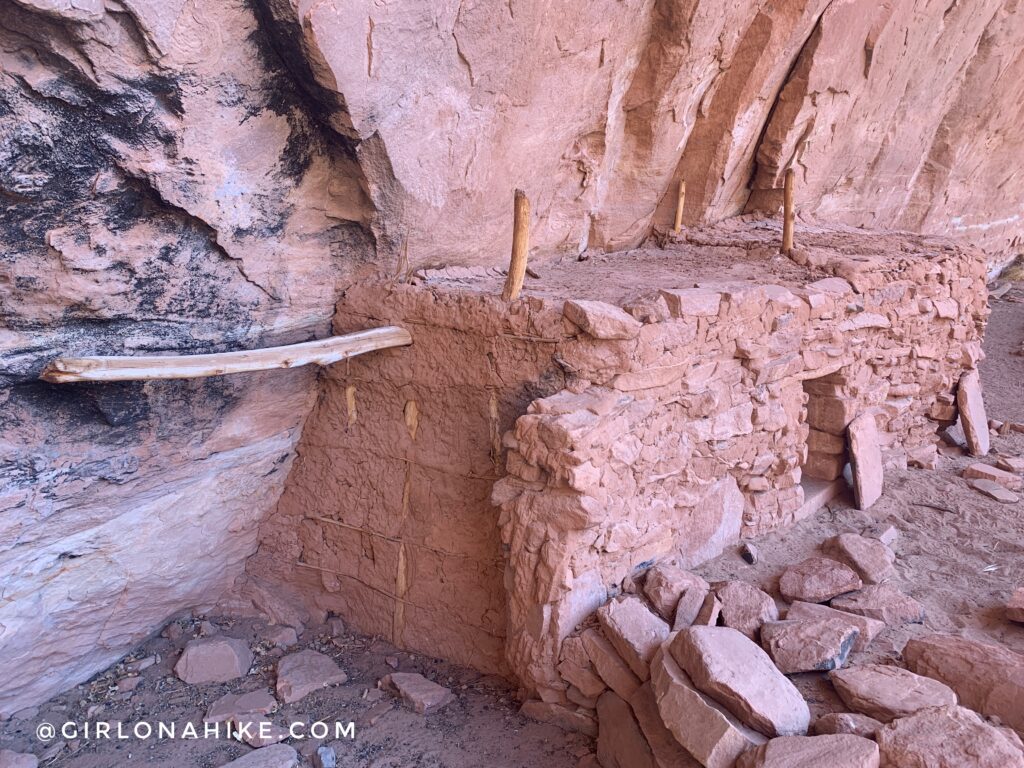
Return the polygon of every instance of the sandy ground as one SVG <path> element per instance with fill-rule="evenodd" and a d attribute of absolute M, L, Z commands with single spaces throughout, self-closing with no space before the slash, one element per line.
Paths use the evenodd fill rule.
<path fill-rule="evenodd" d="M 813 554 L 825 539 L 840 532 L 858 532 L 875 523 L 891 523 L 899 529 L 896 585 L 926 605 L 925 624 L 886 629 L 853 663 L 881 660 L 899 661 L 899 651 L 909 637 L 934 631 L 962 631 L 1024 653 L 1024 626 L 1005 621 L 1001 607 L 1015 586 L 1024 585 L 1024 502 L 1004 506 L 971 490 L 958 475 L 971 458 L 945 458 L 937 470 L 888 471 L 884 496 L 868 513 L 853 509 L 847 498 L 834 503 L 798 525 L 754 540 L 761 560 L 750 567 L 733 550 L 697 569 L 710 580 L 745 579 L 776 593 L 778 577 L 786 566 Z M 273 716 L 274 722 L 355 721 L 356 738 L 329 741 L 337 750 L 339 766 L 450 768 L 534 766 L 568 768 L 593 749 L 588 739 L 519 717 L 513 689 L 504 681 L 436 660 L 397 651 L 378 639 L 352 634 L 330 637 L 322 629 L 308 631 L 300 644 L 332 655 L 349 675 L 349 681 L 282 708 Z M 272 688 L 275 651 L 259 641 L 264 629 L 256 622 L 213 618 L 217 633 L 249 639 L 257 651 L 256 671 L 241 680 L 219 685 L 189 686 L 175 678 L 171 670 L 184 643 L 199 632 L 199 621 L 183 622 L 184 636 L 175 641 L 155 636 L 118 665 L 73 690 L 0 725 L 0 747 L 36 753 L 44 765 L 101 768 L 136 765 L 214 768 L 250 750 L 229 740 L 97 741 L 80 738 L 41 743 L 33 735 L 40 722 L 92 721 L 200 723 L 208 705 L 225 693 Z M 982 372 L 989 418 L 1024 422 L 1024 357 L 1013 355 L 1024 340 L 1024 287 L 993 303 Z M 455 691 L 456 701 L 439 713 L 421 717 L 377 690 L 377 681 L 393 670 L 389 660 L 404 671 L 417 671 Z M 823 674 L 795 676 L 815 715 L 842 709 Z M 155 655 L 160 661 L 140 674 L 142 681 L 134 691 L 118 692 L 117 681 L 125 676 L 127 662 Z M 1024 433 L 993 438 L 993 452 L 1024 456 Z M 319 742 L 292 742 L 306 756 Z"/>

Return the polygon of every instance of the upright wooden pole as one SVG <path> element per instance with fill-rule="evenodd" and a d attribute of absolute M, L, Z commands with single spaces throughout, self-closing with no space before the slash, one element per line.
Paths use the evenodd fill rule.
<path fill-rule="evenodd" d="M 686 184 L 685 180 L 680 180 L 678 191 L 677 207 L 676 208 L 673 229 L 673 233 L 680 233 L 682 226 L 682 218 L 685 200 L 686 190 Z"/>
<path fill-rule="evenodd" d="M 516 188 L 514 196 L 514 227 L 511 258 L 506 281 L 502 294 L 502 300 L 511 301 L 517 298 L 521 290 L 526 272 L 529 246 L 529 227 L 530 205 L 524 191 Z"/>
<path fill-rule="evenodd" d="M 795 216 L 794 207 L 794 172 L 792 168 L 788 168 L 785 173 L 784 190 L 784 206 L 783 239 L 781 252 L 785 255 L 789 256 L 793 250 Z"/>

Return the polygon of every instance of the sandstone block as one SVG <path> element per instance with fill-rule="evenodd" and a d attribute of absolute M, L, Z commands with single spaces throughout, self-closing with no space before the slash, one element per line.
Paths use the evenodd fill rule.
<path fill-rule="evenodd" d="M 581 636 L 570 636 L 563 641 L 558 669 L 562 678 L 576 687 L 586 697 L 597 697 L 606 689 L 606 685 L 598 675 L 591 662 Z"/>
<path fill-rule="evenodd" d="M 912 716 L 897 720 L 879 730 L 876 736 L 884 767 L 889 768 L 1014 768 L 1024 768 L 1024 752 L 1000 730 L 987 724 L 974 712 L 958 706 L 925 709 Z"/>
<path fill-rule="evenodd" d="M 705 597 L 703 602 L 696 616 L 692 622 L 692 626 L 716 626 L 720 617 L 722 606 L 714 592 L 709 592 Z M 681 623 L 677 621 L 673 628 L 674 631 L 685 628 Z"/>
<path fill-rule="evenodd" d="M 830 676 L 833 686 L 845 704 L 855 711 L 885 722 L 908 716 L 926 708 L 957 704 L 957 696 L 951 688 L 935 680 L 898 667 L 878 664 L 866 664 L 833 671 Z"/>
<path fill-rule="evenodd" d="M 999 483 L 986 479 L 971 479 L 967 481 L 971 487 L 992 499 L 1002 503 L 1011 504 L 1016 504 L 1019 500 L 1019 496 Z"/>
<path fill-rule="evenodd" d="M 882 542 L 877 539 L 850 533 L 844 533 L 829 539 L 825 544 L 824 549 L 829 555 L 846 564 L 856 571 L 864 583 L 877 584 L 893 576 L 895 571 L 894 566 L 895 556 L 892 550 Z"/>
<path fill-rule="evenodd" d="M 644 584 L 644 593 L 655 609 L 666 621 L 673 620 L 676 615 L 680 598 L 691 592 L 697 593 L 700 599 L 696 601 L 698 608 L 710 587 L 707 581 L 700 577 L 676 566 L 668 564 L 657 564 L 648 570 Z"/>
<path fill-rule="evenodd" d="M 659 711 L 657 701 L 652 682 L 648 681 L 640 687 L 629 702 L 638 724 L 651 750 L 657 768 L 700 768 L 700 763 L 685 750 L 666 726 Z M 652 678 L 655 673 L 652 667 Z"/>
<path fill-rule="evenodd" d="M 1002 456 L 996 461 L 997 467 L 1007 472 L 1015 473 L 1019 475 L 1024 473 L 1024 457 L 1012 456 Z"/>
<path fill-rule="evenodd" d="M 809 723 L 809 712 L 806 702 L 789 680 L 778 670 L 764 651 L 740 632 L 728 627 L 692 627 L 680 631 L 669 646 L 672 656 L 698 689 L 721 703 L 745 724 L 769 736 L 805 734 Z"/>
<path fill-rule="evenodd" d="M 797 601 L 792 604 L 788 610 L 786 616 L 786 620 L 827 619 L 849 623 L 848 624 L 859 631 L 852 647 L 852 652 L 860 652 L 866 649 L 870 643 L 885 627 L 884 622 L 874 619 L 845 612 L 820 604 Z"/>
<path fill-rule="evenodd" d="M 736 768 L 826 768 L 879 768 L 879 747 L 872 740 L 850 734 L 792 736 L 776 738 L 742 755 L 736 764 Z"/>
<path fill-rule="evenodd" d="M 963 470 L 962 476 L 967 479 L 982 479 L 994 482 L 1011 491 L 1020 491 L 1024 485 L 1024 480 L 1018 474 L 980 463 L 970 465 Z"/>
<path fill-rule="evenodd" d="M 801 467 L 802 475 L 807 478 L 828 481 L 835 480 L 841 476 L 846 463 L 846 457 L 841 454 L 829 454 L 813 452 L 809 452 L 806 460 Z"/>
<path fill-rule="evenodd" d="M 858 635 L 858 630 L 848 622 L 826 618 L 819 619 L 766 622 L 761 629 L 761 644 L 782 673 L 791 674 L 802 672 L 835 670 L 844 665 Z"/>
<path fill-rule="evenodd" d="M 856 401 L 834 397 L 824 396 L 812 396 L 807 404 L 807 423 L 811 428 L 834 435 L 843 435 L 847 427 L 856 415 L 857 405 Z"/>
<path fill-rule="evenodd" d="M 873 413 L 864 413 L 852 420 L 848 426 L 847 435 L 849 443 L 854 492 L 858 508 L 864 510 L 870 508 L 882 494 L 883 486 L 884 472 L 876 422 Z"/>
<path fill-rule="evenodd" d="M 774 599 L 766 593 L 750 584 L 742 581 L 730 581 L 715 586 L 715 593 L 721 604 L 721 617 L 724 625 L 738 630 L 751 639 L 756 641 L 760 628 L 765 622 L 776 621 L 779 615 Z"/>
<path fill-rule="evenodd" d="M 988 454 L 990 446 L 990 438 L 979 372 L 974 369 L 962 374 L 960 379 L 956 397 L 961 423 L 969 451 L 972 456 L 983 456 Z"/>
<path fill-rule="evenodd" d="M 286 703 L 297 701 L 316 690 L 346 682 L 347 676 L 330 657 L 315 651 L 305 650 L 285 656 L 277 664 L 276 692 L 279 698 Z"/>
<path fill-rule="evenodd" d="M 655 652 L 668 636 L 670 630 L 668 624 L 653 614 L 639 597 L 629 596 L 622 599 L 611 601 L 597 611 L 598 617 L 605 635 L 641 682 L 649 678 L 649 663 Z"/>
<path fill-rule="evenodd" d="M 873 739 L 878 730 L 885 724 L 867 715 L 855 713 L 830 713 L 820 717 L 812 723 L 811 730 L 815 735 L 836 734 L 851 734 Z"/>
<path fill-rule="evenodd" d="M 607 686 L 617 693 L 620 697 L 627 700 L 632 697 L 641 682 L 607 639 L 597 629 L 587 629 L 582 636 L 587 653 L 597 673 Z"/>
<path fill-rule="evenodd" d="M 846 452 L 846 443 L 843 437 L 814 429 L 810 429 L 808 434 L 807 445 L 809 453 L 815 453 L 835 455 L 840 455 Z"/>
<path fill-rule="evenodd" d="M 288 648 L 298 643 L 298 637 L 295 629 L 289 626 L 277 625 L 268 628 L 264 634 L 264 638 L 273 645 L 280 648 Z"/>
<path fill-rule="evenodd" d="M 178 677 L 188 684 L 198 684 L 212 682 L 225 682 L 247 674 L 253 660 L 253 654 L 244 640 L 225 637 L 194 639 L 187 644 L 174 668 Z"/>
<path fill-rule="evenodd" d="M 705 768 L 732 768 L 738 756 L 748 749 L 764 742 L 766 737 L 744 725 L 723 706 L 697 689 L 688 676 L 666 649 L 661 648 L 652 661 L 652 683 L 661 719 L 676 739 Z"/>
<path fill-rule="evenodd" d="M 1024 588 L 1017 588 L 1011 596 L 1006 605 L 1006 616 L 1009 620 L 1021 623 L 1024 623 Z"/>
<path fill-rule="evenodd" d="M 707 289 L 694 288 L 692 289 L 670 289 L 660 291 L 661 295 L 665 300 L 672 315 L 676 317 L 718 317 L 722 297 L 719 292 Z"/>
<path fill-rule="evenodd" d="M 830 558 L 813 557 L 787 568 L 780 579 L 780 592 L 787 602 L 800 601 L 815 603 L 824 602 L 838 595 L 860 589 L 863 585 L 858 575 L 846 565 Z"/>
<path fill-rule="evenodd" d="M 295 768 L 299 763 L 299 756 L 295 749 L 289 746 L 281 744 L 256 749 L 242 757 L 225 764 L 223 768 Z"/>
<path fill-rule="evenodd" d="M 566 731 L 577 732 L 592 737 L 598 736 L 598 722 L 592 717 L 584 713 L 572 710 L 562 705 L 535 700 L 529 700 L 522 705 L 520 712 L 523 716 L 542 722 L 546 722 L 556 726 Z"/>
<path fill-rule="evenodd" d="M 231 721 L 236 722 L 248 716 L 271 714 L 277 707 L 277 701 L 268 691 L 256 691 L 244 694 L 226 694 L 215 701 L 208 710 L 203 722 L 213 723 Z"/>
<path fill-rule="evenodd" d="M 983 714 L 1000 718 L 1003 723 L 1020 732 L 1024 732 L 1024 656 L 997 645 L 975 641 L 954 635 L 934 634 L 908 641 L 903 651 L 903 657 L 909 668 L 915 672 L 943 682 L 955 691 L 961 704 Z"/>
<path fill-rule="evenodd" d="M 858 592 L 834 598 L 830 603 L 831 607 L 845 612 L 863 616 L 881 621 L 889 625 L 898 625 L 908 623 L 921 623 L 924 619 L 924 607 L 917 601 L 889 584 L 868 585 Z"/>
<path fill-rule="evenodd" d="M 565 302 L 563 310 L 565 317 L 589 335 L 599 339 L 618 339 L 627 340 L 637 338 L 643 324 L 618 307 L 600 301 L 569 301 Z"/>
<path fill-rule="evenodd" d="M 382 686 L 399 694 L 404 701 L 420 714 L 427 714 L 443 708 L 453 701 L 454 697 L 450 690 L 432 681 L 417 673 L 395 672 L 382 678 Z"/>
<path fill-rule="evenodd" d="M 597 708 L 599 727 L 597 735 L 597 756 L 602 768 L 656 768 L 653 753 L 636 720 L 628 703 L 611 691 L 607 691 L 598 699 Z"/>

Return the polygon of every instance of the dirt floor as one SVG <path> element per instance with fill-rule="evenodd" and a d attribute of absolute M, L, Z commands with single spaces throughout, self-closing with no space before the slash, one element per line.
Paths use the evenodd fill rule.
<path fill-rule="evenodd" d="M 858 532 L 875 523 L 892 523 L 899 531 L 896 585 L 923 603 L 928 613 L 924 624 L 887 629 L 852 663 L 899 659 L 899 651 L 909 637 L 934 631 L 962 631 L 1024 653 L 1024 627 L 1004 620 L 1002 606 L 1014 587 L 1024 585 L 1024 503 L 1002 505 L 970 489 L 958 473 L 972 460 L 965 456 L 942 459 L 938 470 L 888 470 L 884 497 L 867 513 L 853 509 L 848 500 L 836 502 L 796 526 L 754 540 L 761 559 L 751 567 L 733 550 L 696 570 L 710 580 L 744 579 L 777 593 L 777 580 L 785 566 L 811 555 L 826 538 L 841 532 Z M 355 739 L 327 740 L 336 748 L 339 766 L 443 766 L 453 768 L 476 766 L 573 766 L 593 748 L 588 739 L 521 718 L 513 689 L 501 680 L 420 656 L 397 651 L 378 639 L 346 633 L 332 637 L 323 629 L 307 631 L 299 645 L 321 651 L 335 658 L 350 677 L 346 684 L 316 693 L 273 714 L 274 722 L 355 721 Z M 115 667 L 67 693 L 0 725 L 0 747 L 39 754 L 42 765 L 105 768 L 129 765 L 218 767 L 251 750 L 229 740 L 126 740 L 59 739 L 43 744 L 34 735 L 41 722 L 99 721 L 200 723 L 207 707 L 222 694 L 272 688 L 276 650 L 259 639 L 267 630 L 256 622 L 212 618 L 206 627 L 197 619 L 179 622 L 184 634 L 177 641 L 155 636 Z M 1024 357 L 1013 354 L 1024 343 L 1024 289 L 1019 282 L 1009 294 L 993 302 L 982 372 L 989 418 L 1024 423 Z M 184 642 L 206 630 L 246 638 L 257 652 L 256 671 L 240 680 L 218 685 L 187 686 L 173 675 L 172 667 Z M 457 700 L 441 712 L 421 717 L 378 689 L 377 682 L 397 664 L 401 670 L 418 672 L 453 689 Z M 815 715 L 843 709 L 821 673 L 795 676 Z M 1024 433 L 993 437 L 993 454 L 1024 455 Z M 159 661 L 138 674 L 142 682 L 130 692 L 117 689 L 133 662 L 155 656 Z M 306 759 L 322 741 L 291 742 Z"/>

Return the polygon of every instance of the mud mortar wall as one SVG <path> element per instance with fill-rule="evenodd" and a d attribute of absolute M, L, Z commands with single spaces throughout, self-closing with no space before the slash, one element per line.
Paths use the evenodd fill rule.
<path fill-rule="evenodd" d="M 636 570 L 669 556 L 688 566 L 710 559 L 735 540 L 790 523 L 806 512 L 801 479 L 810 444 L 825 457 L 855 414 L 874 412 L 889 462 L 906 461 L 906 453 L 934 450 L 936 426 L 952 418 L 952 393 L 962 371 L 976 365 L 985 317 L 983 256 L 935 241 L 927 258 L 914 260 L 808 256 L 811 281 L 801 286 L 677 283 L 626 305 L 641 323 L 609 304 L 587 304 L 599 336 L 602 311 L 633 324 L 633 338 L 597 338 L 563 316 L 564 300 L 529 296 L 508 305 L 470 285 L 367 283 L 351 288 L 339 304 L 335 330 L 346 331 L 391 321 L 411 329 L 414 346 L 334 368 L 305 430 L 291 477 L 248 571 L 292 586 L 316 610 L 338 612 L 364 631 L 383 634 L 402 646 L 515 676 L 528 687 L 556 701 L 565 687 L 555 671 L 561 640 Z"/>

